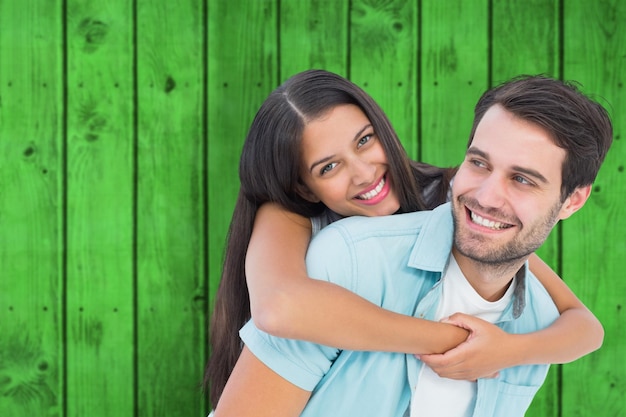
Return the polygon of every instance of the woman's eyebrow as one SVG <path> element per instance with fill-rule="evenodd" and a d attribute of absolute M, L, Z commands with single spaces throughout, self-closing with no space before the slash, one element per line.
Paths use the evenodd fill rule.
<path fill-rule="evenodd" d="M 368 123 L 368 124 L 361 128 L 355 135 L 353 139 L 353 141 L 358 141 L 361 137 L 362 133 L 369 128 L 373 127 L 372 126 L 371 123 Z"/>
<path fill-rule="evenodd" d="M 316 166 L 327 162 L 333 158 L 334 158 L 335 155 L 333 154 L 334 155 L 330 155 L 312 163 L 310 167 L 309 172 L 312 173 Z"/>

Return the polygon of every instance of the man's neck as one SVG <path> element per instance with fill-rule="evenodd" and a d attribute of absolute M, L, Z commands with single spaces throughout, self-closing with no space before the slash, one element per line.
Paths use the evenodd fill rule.
<path fill-rule="evenodd" d="M 488 301 L 497 301 L 505 294 L 518 270 L 522 267 L 527 258 L 520 259 L 519 261 L 511 262 L 504 264 L 491 264 L 481 263 L 462 255 L 453 247 L 452 254 L 456 260 L 463 274 L 467 280 L 481 297 Z"/>

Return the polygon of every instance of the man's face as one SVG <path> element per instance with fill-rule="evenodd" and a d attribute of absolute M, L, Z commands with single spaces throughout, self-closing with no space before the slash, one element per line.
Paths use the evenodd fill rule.
<path fill-rule="evenodd" d="M 562 166 L 567 151 L 555 145 L 543 128 L 518 118 L 497 104 L 488 110 L 477 127 L 473 140 L 453 182 L 452 191 L 452 203 L 455 226 L 455 248 L 462 255 L 479 262 L 498 265 L 522 259 L 534 251 L 543 243 L 558 220 L 569 216 L 575 209 L 571 211 L 570 197 L 564 202 L 560 201 Z"/>

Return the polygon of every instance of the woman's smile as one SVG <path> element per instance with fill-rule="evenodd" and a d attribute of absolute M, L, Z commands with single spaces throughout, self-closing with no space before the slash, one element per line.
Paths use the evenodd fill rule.
<path fill-rule="evenodd" d="M 355 197 L 359 201 L 364 204 L 377 204 L 383 200 L 388 194 L 390 190 L 390 184 L 386 180 L 386 174 L 380 178 L 380 180 L 374 186 L 370 187 L 360 194 Z"/>

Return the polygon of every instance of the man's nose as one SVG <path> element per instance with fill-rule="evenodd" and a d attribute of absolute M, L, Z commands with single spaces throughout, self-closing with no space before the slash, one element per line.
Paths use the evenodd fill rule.
<path fill-rule="evenodd" d="M 506 178 L 503 177 L 496 174 L 492 174 L 485 178 L 478 187 L 475 196 L 478 202 L 482 207 L 489 208 L 499 208 L 503 206 L 506 199 Z"/>

